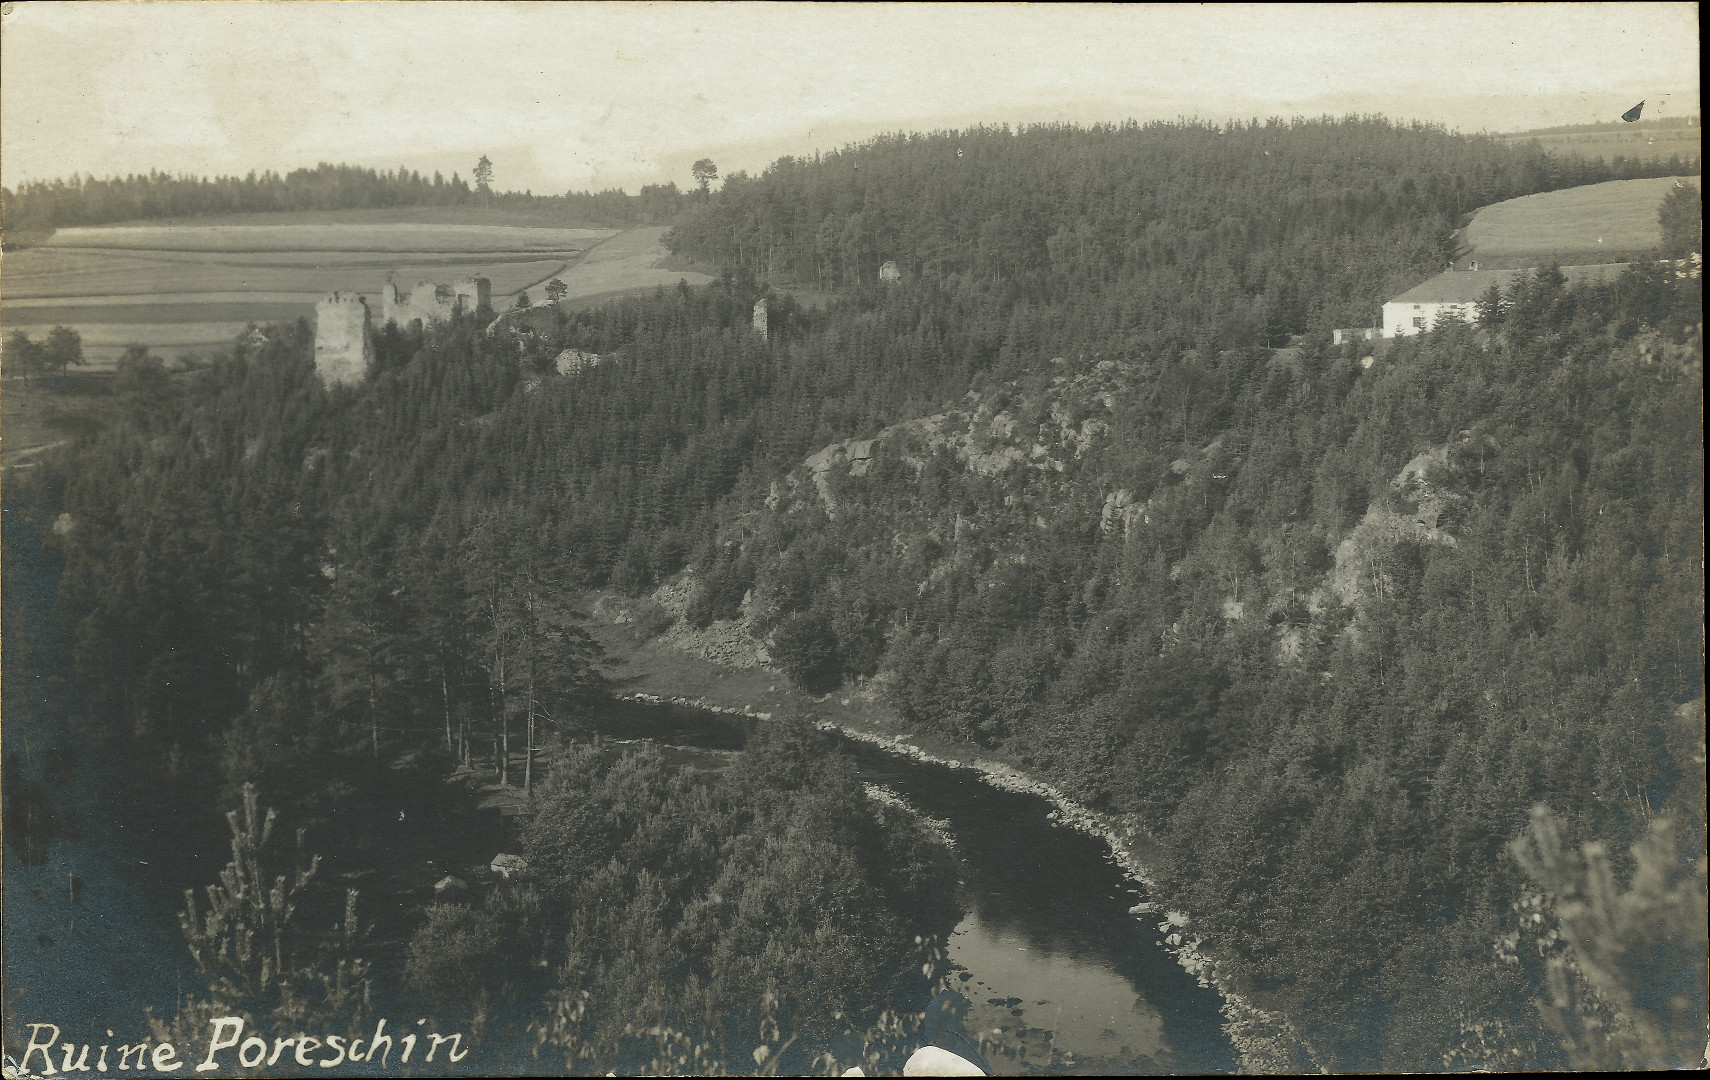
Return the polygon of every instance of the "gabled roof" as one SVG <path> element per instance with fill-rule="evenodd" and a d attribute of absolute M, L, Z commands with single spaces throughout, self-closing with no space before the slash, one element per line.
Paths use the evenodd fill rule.
<path fill-rule="evenodd" d="M 1494 283 L 1504 292 L 1508 291 L 1517 279 L 1535 272 L 1531 269 L 1512 270 L 1446 271 L 1393 298 L 1388 303 L 1471 303 L 1479 300 Z M 1559 268 L 1570 285 L 1607 282 L 1619 277 L 1631 264 L 1618 263 L 1569 266 Z"/>

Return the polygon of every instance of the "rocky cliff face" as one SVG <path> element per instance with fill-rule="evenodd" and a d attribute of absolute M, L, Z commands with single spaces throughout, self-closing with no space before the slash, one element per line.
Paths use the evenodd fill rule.
<path fill-rule="evenodd" d="M 1163 454 L 1135 444 L 1160 441 L 1134 428 L 1130 413 L 1154 376 L 1116 360 L 1081 364 L 1056 357 L 1029 383 L 1011 382 L 971 392 L 947 409 L 823 447 L 770 485 L 764 498 L 732 515 L 719 534 L 722 550 L 741 552 L 753 584 L 738 619 L 673 631 L 687 650 L 737 666 L 769 662 L 768 633 L 793 602 L 779 599 L 782 548 L 819 529 L 853 557 L 907 583 L 922 598 L 954 577 L 975 579 L 978 588 L 998 588 L 1007 567 L 1027 565 L 1064 535 L 1085 538 L 1091 530 L 1126 547 L 1151 530 L 1204 530 L 1166 570 L 1173 585 L 1210 594 L 1209 607 L 1229 633 L 1261 633 L 1282 661 L 1304 662 L 1315 647 L 1345 633 L 1358 640 L 1361 612 L 1390 587 L 1395 559 L 1417 544 L 1453 546 L 1466 477 L 1492 445 L 1488 436 L 1470 431 L 1416 454 L 1351 524 L 1336 532 L 1304 522 L 1267 535 L 1233 537 L 1216 519 L 1225 501 L 1263 496 L 1240 491 L 1245 455 L 1224 436 L 1202 444 L 1166 443 Z M 656 598 L 679 614 L 697 587 L 693 571 Z M 836 581 L 818 581 L 812 587 L 837 590 Z"/>

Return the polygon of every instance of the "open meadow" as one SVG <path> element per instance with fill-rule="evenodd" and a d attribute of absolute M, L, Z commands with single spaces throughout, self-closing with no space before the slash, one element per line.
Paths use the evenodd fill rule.
<path fill-rule="evenodd" d="M 38 246 L 7 254 L 0 275 L 0 324 L 35 335 L 55 325 L 69 325 L 83 336 L 86 358 L 98 365 L 109 363 L 132 341 L 174 355 L 220 347 L 249 322 L 281 321 L 312 315 L 317 299 L 332 290 L 374 294 L 389 276 L 407 289 L 419 281 L 443 282 L 483 275 L 492 281 L 495 304 L 502 307 L 517 293 L 560 274 L 593 245 L 614 231 L 485 224 L 365 220 L 323 221 L 306 214 L 297 223 L 128 225 L 61 229 Z"/>
<path fill-rule="evenodd" d="M 74 371 L 61 375 L 30 379 L 8 377 L 0 389 L 0 461 L 6 469 L 35 467 L 43 453 L 65 444 L 80 436 L 100 429 L 109 420 L 114 403 L 111 378 L 103 374 Z"/>
<path fill-rule="evenodd" d="M 681 279 L 696 287 L 712 280 L 710 275 L 694 271 L 665 269 L 662 265 L 669 257 L 661 241 L 669 229 L 661 225 L 634 228 L 601 242 L 560 277 L 568 288 L 564 303 L 582 302 L 658 285 L 674 285 Z"/>
<path fill-rule="evenodd" d="M 1523 132 L 1504 137 L 1504 141 L 1515 146 L 1534 144 L 1546 151 L 1558 154 L 1569 154 L 1610 161 L 1617 157 L 1646 160 L 1666 160 L 1678 156 L 1684 163 L 1700 157 L 1702 152 L 1701 128 L 1694 126 L 1653 126 L 1647 121 L 1632 126 L 1610 127 L 1599 126 L 1590 130 L 1568 131 Z"/>
<path fill-rule="evenodd" d="M 1669 177 L 1611 182 L 1537 194 L 1490 205 L 1479 210 L 1462 234 L 1462 253 L 1455 264 L 1461 269 L 1476 261 L 1481 269 L 1511 269 L 1531 267 L 1553 258 L 1569 263 L 1623 262 L 1655 250 L 1660 241 L 1659 208 L 1668 190 L 1684 178 Z M 1684 181 L 1701 187 L 1701 177 L 1689 177 Z"/>
<path fill-rule="evenodd" d="M 312 317 L 316 301 L 333 290 L 367 295 L 378 313 L 377 290 L 390 276 L 405 290 L 421 281 L 448 282 L 479 275 L 491 279 L 495 307 L 504 310 L 525 290 L 539 303 L 542 284 L 556 277 L 566 282 L 570 302 L 688 280 L 699 285 L 708 275 L 657 269 L 668 256 L 660 242 L 666 228 L 590 229 L 526 223 L 527 217 L 464 213 L 469 220 L 455 220 L 455 208 L 427 208 L 433 216 L 404 211 L 325 212 L 62 229 L 37 246 L 7 253 L 0 269 L 0 325 L 39 337 L 54 325 L 67 325 L 81 333 L 86 358 L 96 367 L 109 366 L 131 342 L 144 344 L 169 357 L 221 348 L 247 325 Z"/>
<path fill-rule="evenodd" d="M 493 308 L 507 309 L 524 290 L 540 303 L 542 284 L 557 277 L 567 285 L 569 303 L 686 280 L 703 285 L 709 275 L 658 269 L 669 256 L 660 242 L 667 229 L 577 229 L 517 215 L 454 207 L 275 214 L 62 229 L 32 248 L 8 252 L 0 270 L 0 326 L 41 338 L 53 326 L 69 326 L 82 335 L 85 358 L 95 367 L 110 367 L 129 343 L 143 343 L 168 358 L 220 349 L 249 324 L 313 318 L 316 300 L 332 291 L 357 292 L 377 308 L 380 285 L 391 276 L 401 287 L 486 276 L 492 282 Z"/>
<path fill-rule="evenodd" d="M 45 241 L 42 247 L 103 250 L 184 251 L 228 253 L 287 252 L 456 252 L 473 254 L 530 252 L 559 253 L 585 249 L 589 244 L 613 234 L 617 230 L 534 227 L 508 225 L 394 222 L 304 222 L 294 223 L 127 225 L 62 228 Z"/>

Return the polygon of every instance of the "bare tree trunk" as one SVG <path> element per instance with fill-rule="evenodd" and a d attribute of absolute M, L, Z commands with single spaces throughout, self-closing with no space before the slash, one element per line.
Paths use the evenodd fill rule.
<path fill-rule="evenodd" d="M 442 662 L 441 671 L 442 699 L 444 713 L 445 735 L 448 750 L 454 749 L 452 725 L 449 707 L 449 696 L 445 668 Z"/>
<path fill-rule="evenodd" d="M 378 761 L 378 724 L 375 681 L 375 676 L 370 672 L 368 681 L 369 687 L 368 699 L 371 724 L 371 745 L 373 758 Z"/>
<path fill-rule="evenodd" d="M 537 658 L 534 637 L 535 626 L 533 605 L 534 601 L 532 588 L 526 597 L 526 609 L 529 652 L 528 691 L 527 711 L 525 729 L 525 751 L 524 790 L 526 795 L 532 791 L 532 762 L 535 738 L 535 721 L 534 668 Z"/>
<path fill-rule="evenodd" d="M 497 695 L 499 734 L 495 748 L 498 759 L 498 780 L 501 785 L 508 784 L 509 746 L 509 731 L 506 688 L 507 682 L 505 641 L 499 599 L 496 588 L 490 600 L 490 608 L 495 634 Z"/>
<path fill-rule="evenodd" d="M 501 757 L 499 781 L 501 785 L 508 784 L 509 748 L 509 728 L 507 702 L 504 687 L 505 665 L 502 653 L 499 665 L 500 681 L 499 706 Z"/>

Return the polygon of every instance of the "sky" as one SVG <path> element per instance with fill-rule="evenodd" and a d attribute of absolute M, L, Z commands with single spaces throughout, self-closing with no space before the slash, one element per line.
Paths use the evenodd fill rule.
<path fill-rule="evenodd" d="M 297 168 L 323 161 L 468 174 L 481 153 L 493 159 L 496 188 L 551 193 L 672 181 L 688 187 L 692 162 L 710 156 L 723 171 L 759 172 L 776 157 L 832 149 L 882 132 L 1007 123 L 1236 118 L 1376 112 L 1471 131 L 1502 131 L 1610 120 L 1644 98 L 1647 118 L 1699 114 L 1698 6 L 1692 3 L 1299 5 L 954 5 L 682 3 L 512 3 L 285 0 L 4 3 L 0 17 L 0 182 L 161 170 L 208 175 Z"/>

